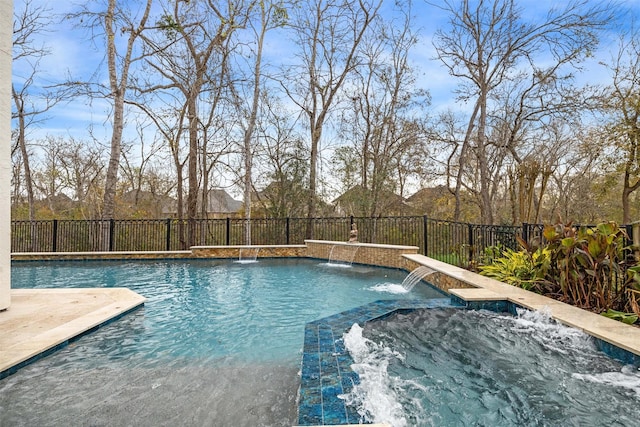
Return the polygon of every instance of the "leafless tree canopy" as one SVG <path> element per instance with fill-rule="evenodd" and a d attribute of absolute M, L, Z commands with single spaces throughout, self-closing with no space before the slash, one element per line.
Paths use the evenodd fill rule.
<path fill-rule="evenodd" d="M 526 9 L 515 0 L 471 0 L 430 2 L 363 0 L 264 1 L 154 0 L 88 2 L 61 18 L 27 0 L 17 3 L 14 21 L 13 202 L 15 219 L 63 216 L 75 218 L 172 217 L 183 219 L 228 216 L 293 216 L 311 218 L 328 215 L 436 215 L 444 219 L 500 224 L 552 221 L 558 216 L 586 223 L 608 219 L 629 222 L 640 217 L 640 172 L 638 79 L 640 50 L 635 24 L 618 4 L 578 0 Z M 64 81 L 51 79 L 41 65 L 51 52 L 46 36 L 71 23 L 82 36 L 77 46 L 104 55 L 91 75 L 75 75 L 72 69 Z M 106 110 L 107 120 L 89 124 L 85 137 L 48 135 L 45 128 L 63 103 L 71 100 L 86 102 L 89 110 L 99 105 Z M 414 58 L 432 49 L 431 64 L 445 71 L 455 88 L 445 108 L 428 93 L 435 83 Z M 586 63 L 605 49 L 611 50 L 599 69 L 606 79 L 587 84 Z M 438 29 L 420 28 L 415 15 L 426 10 L 445 17 Z M 205 231 L 185 226 L 179 235 L 184 248 Z M 244 242 L 251 243 L 250 221 L 245 221 Z M 611 47 L 600 42 L 618 37 L 619 43 Z M 100 127 L 107 127 L 110 137 L 97 136 Z"/>

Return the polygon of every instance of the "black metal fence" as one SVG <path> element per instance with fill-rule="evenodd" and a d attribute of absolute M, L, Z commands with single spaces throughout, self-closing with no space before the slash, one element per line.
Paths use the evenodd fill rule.
<path fill-rule="evenodd" d="M 266 245 L 303 244 L 307 233 L 307 226 L 312 225 L 312 239 L 323 240 L 344 241 L 348 240 L 352 222 L 357 225 L 359 242 L 417 246 L 422 254 L 456 265 L 467 267 L 481 260 L 486 248 L 498 246 L 515 249 L 519 248 L 515 236 L 521 236 L 527 241 L 541 236 L 542 226 L 538 224 L 523 224 L 519 226 L 482 225 L 431 219 L 425 216 L 372 218 L 350 217 L 316 218 L 312 220 L 305 218 L 287 218 L 251 219 L 251 245 Z M 226 218 L 218 219 L 178 220 L 174 219 L 116 220 L 58 220 L 12 221 L 11 252 L 84 252 L 107 251 L 168 251 L 188 249 L 188 241 L 192 241 L 191 246 L 224 246 L 245 244 L 245 229 L 248 223 L 243 219 Z"/>

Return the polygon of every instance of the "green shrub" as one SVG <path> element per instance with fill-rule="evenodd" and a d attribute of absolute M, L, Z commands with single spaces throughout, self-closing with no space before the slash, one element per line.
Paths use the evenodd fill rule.
<path fill-rule="evenodd" d="M 546 226 L 543 235 L 547 243 L 543 247 L 533 248 L 521 240 L 522 251 L 504 250 L 501 257 L 495 258 L 491 264 L 480 267 L 480 273 L 486 276 L 552 297 L 579 307 L 599 312 L 610 310 L 608 316 L 628 322 L 635 322 L 640 314 L 640 265 L 630 266 L 626 262 L 629 249 L 625 247 L 626 236 L 625 231 L 613 222 L 606 222 L 591 228 L 578 228 L 563 224 Z"/>
<path fill-rule="evenodd" d="M 543 234 L 548 243 L 546 247 L 550 253 L 550 267 L 546 279 L 553 287 L 559 299 L 577 306 L 599 312 L 609 309 L 625 309 L 625 297 L 628 281 L 625 269 L 626 252 L 624 246 L 626 234 L 616 223 L 609 222 L 600 224 L 593 228 L 576 229 L 568 225 L 559 224 L 545 227 Z"/>
<path fill-rule="evenodd" d="M 544 281 L 542 280 L 548 267 L 548 252 L 542 249 L 537 250 L 531 254 L 525 250 L 519 251 L 515 251 L 508 248 L 502 251 L 501 257 L 493 257 L 493 263 L 486 265 L 479 266 L 480 274 L 520 287 L 524 289 L 538 292 L 542 292 Z"/>

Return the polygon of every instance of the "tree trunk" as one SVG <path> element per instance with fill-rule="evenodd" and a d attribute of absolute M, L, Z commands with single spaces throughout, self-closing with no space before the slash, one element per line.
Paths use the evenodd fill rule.
<path fill-rule="evenodd" d="M 261 78 L 261 66 L 263 47 L 268 24 L 265 5 L 261 2 L 261 20 L 262 26 L 258 37 L 254 70 L 254 74 L 253 91 L 251 109 L 248 123 L 244 133 L 244 165 L 245 169 L 244 184 L 244 215 L 245 219 L 244 240 L 246 245 L 251 245 L 252 241 L 251 230 L 251 209 L 252 170 L 253 160 L 251 148 L 251 144 L 256 124 L 259 105 Z"/>
<path fill-rule="evenodd" d="M 18 129 L 18 142 L 22 158 L 25 177 L 25 183 L 27 194 L 27 198 L 29 215 L 29 219 L 31 226 L 31 246 L 30 248 L 33 252 L 39 250 L 39 245 L 37 229 L 35 222 L 35 208 L 33 186 L 29 157 L 29 154 L 26 145 L 25 128 L 26 130 L 25 120 L 24 103 L 23 101 L 12 87 L 12 92 L 18 115 L 19 128 Z"/>
<path fill-rule="evenodd" d="M 311 142 L 310 162 L 309 181 L 309 191 L 307 217 L 306 238 L 309 239 L 314 239 L 314 219 L 317 214 L 317 207 L 316 203 L 317 193 L 317 174 L 318 152 L 319 144 L 321 136 L 321 130 L 312 119 L 311 128 L 312 141 Z"/>
<path fill-rule="evenodd" d="M 187 232 L 187 247 L 195 245 L 196 229 L 195 221 L 197 217 L 198 179 L 198 131 L 197 127 L 198 121 L 197 119 L 196 90 L 190 94 L 188 104 L 189 136 L 188 178 L 187 213 L 187 221 L 188 225 Z"/>

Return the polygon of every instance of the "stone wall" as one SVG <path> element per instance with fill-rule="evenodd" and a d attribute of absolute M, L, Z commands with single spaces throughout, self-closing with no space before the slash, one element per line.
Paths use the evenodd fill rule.
<path fill-rule="evenodd" d="M 257 258 L 301 257 L 304 257 L 306 252 L 306 245 L 293 245 L 279 246 L 273 245 L 257 246 L 200 246 L 192 247 L 192 257 L 197 258 L 232 258 L 239 259 L 242 251 L 243 258 L 257 251 Z"/>
<path fill-rule="evenodd" d="M 191 251 L 154 251 L 124 252 L 115 251 L 111 252 L 35 252 L 13 253 L 11 255 L 12 261 L 71 261 L 76 260 L 80 261 L 95 260 L 111 260 L 134 259 L 150 260 L 157 259 L 180 259 L 193 257 Z"/>
<path fill-rule="evenodd" d="M 402 256 L 404 254 L 417 254 L 419 248 L 414 246 L 406 246 L 386 245 L 363 243 L 353 243 L 329 241 L 307 240 L 305 242 L 307 247 L 306 254 L 307 257 L 322 259 L 330 259 L 343 262 L 351 262 L 359 264 L 372 265 L 403 269 L 407 270 L 406 261 Z"/>
<path fill-rule="evenodd" d="M 229 258 L 238 259 L 242 250 L 252 251 L 257 250 L 257 258 L 295 257 L 305 257 L 306 245 L 290 245 L 288 246 L 197 246 L 185 251 L 157 251 L 135 252 L 59 252 L 33 253 L 13 253 L 10 258 L 15 261 L 30 261 L 45 260 L 49 261 L 64 260 L 109 260 L 138 259 L 142 260 L 165 259 L 220 258 Z"/>
<path fill-rule="evenodd" d="M 440 289 L 448 293 L 450 289 L 475 288 L 473 285 L 440 271 L 435 270 L 435 272 L 424 279 L 425 280 Z M 423 256 L 419 256 L 421 263 L 411 258 L 418 258 L 409 256 L 410 257 L 402 256 L 405 267 L 403 268 L 410 272 L 419 267 L 424 266 L 434 269 L 438 267 L 441 268 L 444 266 L 450 267 L 448 265 Z M 427 260 L 430 262 L 425 262 Z"/>

